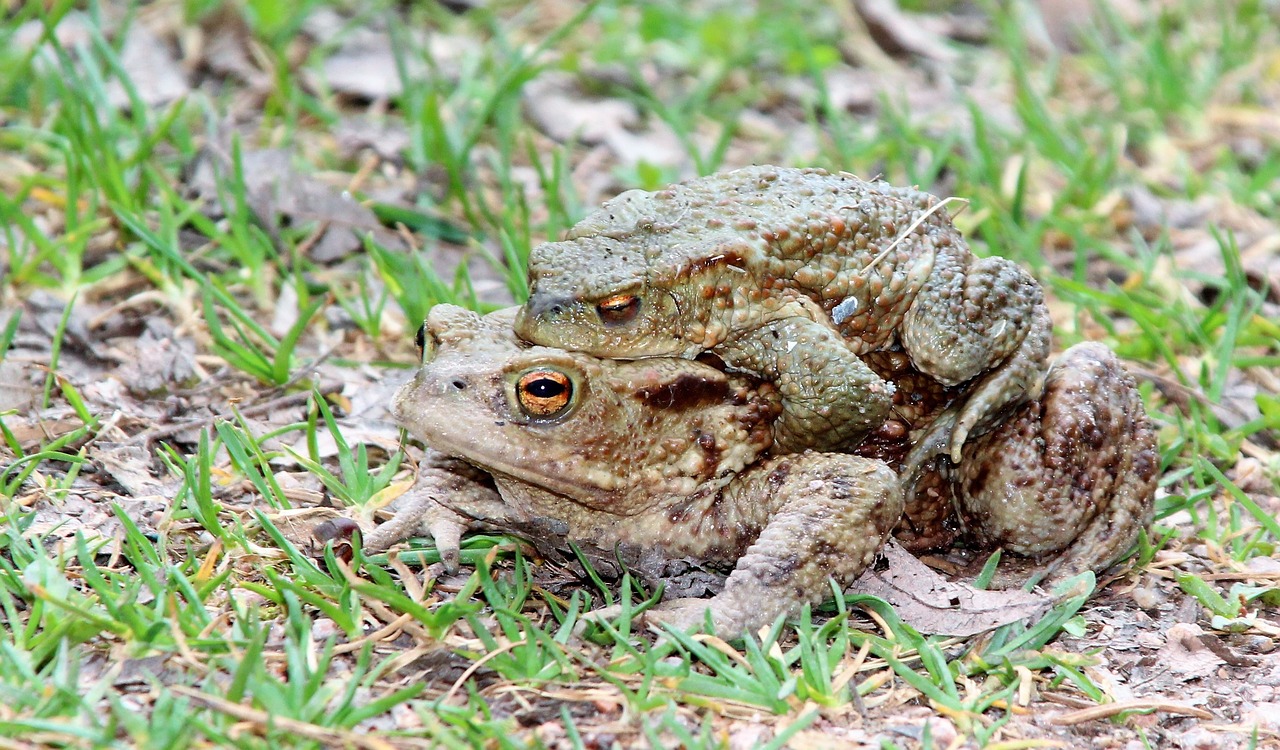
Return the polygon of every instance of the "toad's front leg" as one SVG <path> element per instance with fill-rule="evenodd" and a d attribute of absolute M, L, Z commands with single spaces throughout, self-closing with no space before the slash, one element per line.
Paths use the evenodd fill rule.
<path fill-rule="evenodd" d="M 708 611 L 717 634 L 730 638 L 771 624 L 780 614 L 796 615 L 805 603 L 818 604 L 829 596 L 828 578 L 833 578 L 843 587 L 848 585 L 868 566 L 902 513 L 903 501 L 896 474 L 882 461 L 847 455 L 808 453 L 774 458 L 742 475 L 726 489 L 722 502 L 734 504 L 750 503 L 776 508 L 764 528 L 737 563 L 722 592 L 710 599 L 678 599 L 658 605 L 647 617 L 685 630 L 701 626 Z"/>
<path fill-rule="evenodd" d="M 779 316 L 720 345 L 714 350 L 730 366 L 751 372 L 776 384 L 782 399 L 782 412 L 774 425 L 775 444 L 780 452 L 833 451 L 848 449 L 882 424 L 890 413 L 894 386 L 882 379 L 864 363 L 816 305 L 806 299 L 791 301 L 777 312 Z"/>
<path fill-rule="evenodd" d="M 395 516 L 372 531 L 364 538 L 363 547 L 366 552 L 379 552 L 404 539 L 425 532 L 433 538 L 446 569 L 452 572 L 457 570 L 460 556 L 460 537 L 465 531 L 480 526 L 485 519 L 503 520 L 514 511 L 501 499 L 489 474 L 462 461 L 428 449 L 418 468 L 418 475 Z"/>

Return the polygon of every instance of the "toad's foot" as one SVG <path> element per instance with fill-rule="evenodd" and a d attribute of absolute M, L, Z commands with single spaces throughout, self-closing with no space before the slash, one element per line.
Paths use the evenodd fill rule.
<path fill-rule="evenodd" d="M 379 552 L 416 534 L 425 533 L 432 537 L 447 571 L 452 573 L 458 571 L 460 556 L 460 539 L 463 532 L 476 527 L 486 518 L 505 518 L 513 512 L 502 500 L 488 475 L 467 463 L 429 449 L 420 464 L 414 486 L 405 496 L 394 517 L 364 536 L 363 548 L 366 553 Z"/>
<path fill-rule="evenodd" d="M 865 364 L 813 303 L 806 299 L 789 303 L 796 314 L 771 321 L 715 349 L 729 366 L 748 371 L 775 383 L 782 398 L 782 411 L 774 425 L 774 442 L 778 452 L 798 452 L 808 449 L 823 451 L 841 450 L 855 444 L 882 424 L 890 413 L 894 386 L 882 379 Z"/>
<path fill-rule="evenodd" d="M 748 496 L 764 492 L 773 497 L 779 508 L 726 581 L 724 591 L 707 600 L 679 599 L 662 603 L 653 613 L 654 619 L 685 630 L 701 627 L 708 613 L 717 634 L 731 638 L 770 625 L 779 616 L 797 614 L 805 603 L 817 604 L 828 598 L 830 577 L 845 588 L 869 565 L 901 514 L 903 503 L 895 473 L 881 461 L 840 454 L 807 453 L 774 459 L 744 475 L 745 484 L 734 487 Z M 746 496 L 732 500 L 745 503 Z"/>
<path fill-rule="evenodd" d="M 1045 567 L 1051 581 L 1090 569 L 1100 571 L 1121 557 L 1152 518 L 1155 477 L 1159 463 L 1154 434 L 1135 384 L 1110 349 L 1098 343 L 1082 343 L 1066 351 L 1048 372 L 1043 397 L 1023 405 L 998 427 L 968 443 L 964 459 L 953 471 L 961 517 L 968 530 L 983 544 L 998 545 L 1022 555 L 1054 555 Z"/>

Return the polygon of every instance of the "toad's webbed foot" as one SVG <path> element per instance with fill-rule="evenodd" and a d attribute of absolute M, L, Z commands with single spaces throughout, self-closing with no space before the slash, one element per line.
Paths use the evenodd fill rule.
<path fill-rule="evenodd" d="M 966 388 L 967 396 L 934 424 L 911 464 L 916 469 L 939 452 L 956 462 L 962 460 L 962 448 L 969 436 L 990 429 L 1007 409 L 1037 395 L 1035 391 L 1047 364 L 1052 325 L 1039 284 L 1028 274 L 1008 259 L 993 257 L 975 260 L 966 267 L 954 256 L 939 256 L 930 278 L 906 315 L 899 337 L 916 367 L 949 387 L 972 381 Z"/>
<path fill-rule="evenodd" d="M 1112 351 L 1099 343 L 1082 343 L 1062 354 L 1048 372 L 1042 397 L 1022 405 L 998 426 L 968 443 L 963 461 L 952 470 L 961 518 L 968 531 L 981 543 L 1026 555 L 1048 556 L 1046 571 L 1051 581 L 1087 570 L 1103 570 L 1123 555 L 1152 517 L 1155 479 L 1159 464 L 1155 436 L 1136 386 Z"/>
<path fill-rule="evenodd" d="M 405 539 L 424 532 L 432 537 L 447 571 L 455 572 L 459 566 L 461 534 L 478 525 L 478 519 L 507 516 L 511 511 L 495 488 L 489 475 L 460 460 L 446 456 L 429 449 L 418 468 L 418 475 L 414 485 L 403 499 L 394 517 L 376 528 L 363 538 L 363 549 L 367 552 L 380 552 Z"/>

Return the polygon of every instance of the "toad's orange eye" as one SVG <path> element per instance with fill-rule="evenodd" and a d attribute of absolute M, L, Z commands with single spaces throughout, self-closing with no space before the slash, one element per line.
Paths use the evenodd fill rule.
<path fill-rule="evenodd" d="M 521 375 L 516 386 L 517 399 L 520 407 L 529 417 L 542 418 L 556 417 L 570 406 L 573 390 L 572 382 L 566 374 L 553 370 L 535 370 Z"/>
<path fill-rule="evenodd" d="M 640 310 L 640 298 L 634 294 L 624 293 L 610 296 L 599 302 L 596 307 L 598 313 L 603 323 L 607 326 L 616 326 L 628 324 L 634 320 Z"/>

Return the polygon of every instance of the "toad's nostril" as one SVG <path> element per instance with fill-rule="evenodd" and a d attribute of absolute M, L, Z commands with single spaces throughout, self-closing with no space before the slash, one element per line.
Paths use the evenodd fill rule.
<path fill-rule="evenodd" d="M 542 316 L 560 316 L 566 314 L 570 307 L 569 301 L 564 296 L 553 296 L 535 293 L 530 298 L 521 314 L 536 318 Z"/>
<path fill-rule="evenodd" d="M 452 387 L 458 390 L 465 390 L 467 386 L 466 382 L 462 379 L 458 378 L 454 378 L 451 382 Z"/>

